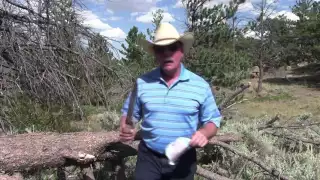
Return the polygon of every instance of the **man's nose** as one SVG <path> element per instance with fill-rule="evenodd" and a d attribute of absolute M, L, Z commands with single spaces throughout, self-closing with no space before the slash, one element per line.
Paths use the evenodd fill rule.
<path fill-rule="evenodd" d="M 165 56 L 168 56 L 172 54 L 172 52 L 168 49 L 170 48 L 164 48 L 163 53 Z"/>

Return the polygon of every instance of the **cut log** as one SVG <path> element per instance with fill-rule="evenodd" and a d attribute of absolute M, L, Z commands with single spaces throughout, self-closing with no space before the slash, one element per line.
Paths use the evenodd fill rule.
<path fill-rule="evenodd" d="M 231 180 L 231 179 L 220 175 L 207 170 L 198 165 L 197 168 L 197 173 L 198 175 L 206 178 L 206 179 L 213 180 Z"/>
<path fill-rule="evenodd" d="M 117 132 L 78 132 L 74 133 L 65 133 L 61 134 L 57 133 L 36 133 L 13 135 L 4 136 L 0 137 L 0 171 L 16 171 L 32 169 L 37 169 L 51 167 L 57 167 L 71 165 L 87 164 L 92 162 L 110 159 L 121 156 L 125 157 L 137 154 L 136 151 L 132 146 L 119 142 L 118 137 L 119 136 Z"/>
<path fill-rule="evenodd" d="M 11 172 L 15 171 L 39 169 L 44 168 L 57 167 L 73 165 L 89 164 L 96 161 L 113 160 L 125 157 L 136 155 L 139 141 L 135 141 L 131 143 L 121 143 L 118 138 L 119 136 L 118 132 L 112 131 L 110 132 L 85 132 L 65 133 L 61 134 L 57 133 L 34 133 L 4 136 L 0 137 L 0 171 Z M 242 138 L 232 134 L 228 134 L 226 135 L 220 135 L 211 139 L 209 143 L 214 144 L 218 141 L 228 142 L 233 141 L 240 141 Z"/>
<path fill-rule="evenodd" d="M 23 177 L 19 174 L 15 174 L 11 176 L 3 174 L 0 174 L 0 180 L 23 180 Z"/>

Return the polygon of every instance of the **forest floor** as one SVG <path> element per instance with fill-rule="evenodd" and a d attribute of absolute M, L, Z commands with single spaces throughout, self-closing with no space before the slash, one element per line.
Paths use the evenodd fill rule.
<path fill-rule="evenodd" d="M 320 176 L 320 164 L 319 145 L 313 145 L 310 143 L 303 145 L 298 141 L 295 142 L 284 138 L 264 134 L 257 128 L 276 116 L 280 119 L 273 125 L 278 126 L 287 126 L 310 122 L 320 122 L 320 65 L 310 65 L 293 69 L 289 71 L 282 69 L 267 73 L 263 81 L 263 89 L 259 96 L 255 92 L 258 83 L 258 79 L 248 79 L 241 81 L 244 83 L 251 82 L 251 87 L 244 92 L 242 98 L 227 108 L 223 111 L 224 118 L 221 129 L 218 133 L 231 133 L 240 134 L 245 136 L 244 141 L 232 144 L 235 148 L 244 153 L 259 159 L 269 167 L 275 168 L 292 179 L 318 179 Z M 217 171 L 213 168 L 218 164 L 220 168 L 226 169 L 231 174 L 230 178 L 249 179 L 253 177 L 257 179 L 264 179 L 267 177 L 260 173 L 261 169 L 256 165 L 236 156 L 223 155 L 225 159 L 221 160 L 212 160 L 217 155 L 215 150 L 209 149 L 199 149 L 199 152 L 205 154 L 206 160 L 198 163 L 215 173 Z M 116 112 L 108 112 L 103 108 L 95 109 L 89 117 L 87 121 L 80 124 L 74 124 L 79 128 L 84 130 L 95 131 L 116 129 L 118 126 L 119 114 Z M 317 126 L 288 129 L 284 128 L 280 129 L 271 129 L 280 133 L 287 133 L 291 138 L 293 134 L 297 137 L 320 140 L 320 128 L 318 124 Z M 135 163 L 135 158 L 131 158 L 127 161 L 129 169 L 134 169 Z M 226 91 L 229 95 L 232 91 L 221 88 L 221 91 Z M 197 177 L 199 180 L 204 178 Z"/>
<path fill-rule="evenodd" d="M 272 168 L 278 169 L 289 177 L 289 179 L 319 179 L 320 175 L 320 157 L 319 153 L 320 131 L 320 65 L 310 65 L 293 69 L 288 71 L 281 69 L 266 74 L 263 81 L 263 88 L 261 94 L 257 95 L 255 90 L 258 84 L 258 79 L 251 79 L 243 80 L 243 83 L 251 82 L 251 87 L 243 93 L 243 98 L 230 106 L 223 112 L 224 118 L 220 132 L 221 134 L 229 132 L 244 135 L 245 142 L 232 144 L 239 150 L 245 153 L 255 156 Z M 236 170 L 231 174 L 241 174 L 242 179 L 253 178 L 259 171 L 253 166 L 240 173 Z M 236 156 L 232 158 L 230 166 L 224 166 L 228 163 L 224 162 L 219 166 L 228 169 L 240 169 L 246 166 L 243 159 L 238 165 L 233 164 L 238 161 Z M 272 128 L 258 129 L 276 116 L 280 118 L 274 123 Z M 276 136 L 264 133 L 265 130 L 281 136 Z M 265 179 L 266 177 L 261 176 L 256 179 Z M 317 123 L 319 124 L 309 126 L 310 123 Z M 311 142 L 306 144 L 305 140 Z"/>
<path fill-rule="evenodd" d="M 258 84 L 258 79 L 252 79 L 242 81 L 246 82 L 250 81 L 252 86 L 244 95 L 244 99 L 242 103 L 237 104 L 230 108 L 231 111 L 239 117 L 258 118 L 266 116 L 274 116 L 278 114 L 284 119 L 288 119 L 305 114 L 311 114 L 320 120 L 320 65 L 311 65 L 298 68 L 288 71 L 281 69 L 271 73 L 266 73 L 263 83 L 263 89 L 260 96 L 257 97 L 254 90 Z"/>

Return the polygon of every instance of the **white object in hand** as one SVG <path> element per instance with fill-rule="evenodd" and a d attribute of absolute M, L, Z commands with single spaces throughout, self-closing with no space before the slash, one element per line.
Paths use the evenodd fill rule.
<path fill-rule="evenodd" d="M 174 141 L 167 145 L 166 150 L 165 148 L 165 153 L 169 161 L 170 166 L 171 165 L 175 165 L 176 160 L 189 148 L 189 144 L 191 139 L 184 137 L 179 137 Z"/>

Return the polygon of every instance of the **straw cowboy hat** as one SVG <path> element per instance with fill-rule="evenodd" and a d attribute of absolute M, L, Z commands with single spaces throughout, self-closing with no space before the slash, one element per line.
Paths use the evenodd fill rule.
<path fill-rule="evenodd" d="M 188 53 L 188 52 L 192 46 L 194 39 L 193 34 L 189 32 L 184 34 L 185 35 L 180 35 L 174 26 L 169 23 L 161 23 L 155 33 L 154 39 L 154 43 L 144 39 L 140 39 L 139 45 L 146 51 L 151 54 L 154 54 L 153 47 L 155 45 L 160 46 L 164 46 L 169 45 L 178 41 L 182 42 L 183 44 L 184 53 Z"/>

